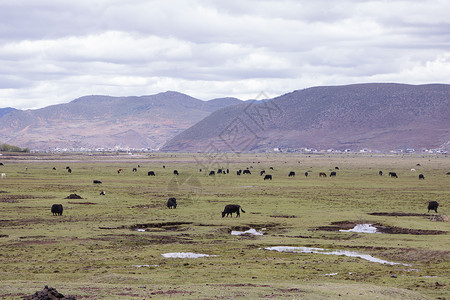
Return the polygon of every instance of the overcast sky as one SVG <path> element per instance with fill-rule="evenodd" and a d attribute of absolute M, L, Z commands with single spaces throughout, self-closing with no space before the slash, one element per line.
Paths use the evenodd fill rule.
<path fill-rule="evenodd" d="M 368 82 L 394 82 L 414 84 L 437 83 L 450 83 L 450 0 L 375 1 L 353 0 L 342 1 L 304 0 L 228 0 L 224 1 L 204 0 L 155 0 L 0 0 L 0 107 L 13 107 L 21 109 L 36 108 L 67 102 L 84 95 L 136 96 L 154 94 L 169 90 L 178 91 L 203 100 L 229 96 L 244 99 L 256 98 L 262 91 L 271 98 L 299 89 L 323 85 L 337 85 Z"/>

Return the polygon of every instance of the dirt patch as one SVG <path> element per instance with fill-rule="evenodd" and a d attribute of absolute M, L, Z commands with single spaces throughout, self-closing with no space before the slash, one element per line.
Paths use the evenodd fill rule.
<path fill-rule="evenodd" d="M 181 230 L 181 226 L 184 225 L 189 225 L 193 223 L 194 222 L 163 222 L 159 223 L 155 223 L 137 224 L 128 227 L 133 230 L 142 229 L 160 228 L 166 230 L 174 231 L 177 230 Z"/>
<path fill-rule="evenodd" d="M 70 201 L 67 203 L 71 204 L 75 204 L 88 205 L 95 205 L 98 203 L 86 202 L 74 202 Z"/>
<path fill-rule="evenodd" d="M 129 235 L 125 234 L 120 234 L 116 235 L 112 234 L 108 234 L 98 238 L 94 238 L 93 240 L 98 240 L 103 241 L 114 242 L 123 246 L 125 245 L 140 246 L 150 245 L 167 244 L 179 243 L 180 244 L 191 244 L 195 243 L 191 238 L 178 236 L 162 235 L 143 235 L 139 234 L 137 235 L 133 234 Z"/>
<path fill-rule="evenodd" d="M 401 234 L 424 235 L 436 235 L 447 234 L 447 231 L 433 230 L 426 230 L 416 229 L 404 228 L 393 226 L 387 226 L 380 223 L 373 223 L 372 226 L 377 228 L 377 232 L 381 233 L 390 234 Z M 353 228 L 357 225 L 362 223 L 359 221 L 336 221 L 338 222 L 333 222 L 328 226 L 322 226 L 312 229 L 313 230 L 328 231 L 332 231 L 336 232 L 342 230 L 348 230 Z"/>
<path fill-rule="evenodd" d="M 379 232 L 389 234 L 402 234 L 423 235 L 436 235 L 447 234 L 447 232 L 446 231 L 434 230 L 428 230 L 414 229 L 404 228 L 393 226 L 385 226 L 381 225 L 377 226 L 374 225 L 377 229 Z"/>
<path fill-rule="evenodd" d="M 427 214 L 409 213 L 398 212 L 394 212 L 388 213 L 390 212 L 375 212 L 373 213 L 369 213 L 369 215 L 382 216 L 426 216 L 424 217 L 430 216 Z"/>
<path fill-rule="evenodd" d="M 64 198 L 65 199 L 83 199 L 82 197 L 76 194 L 70 194 L 70 195 Z"/>
<path fill-rule="evenodd" d="M 160 208 L 166 206 L 163 204 L 145 204 L 141 205 L 138 205 L 127 207 L 132 209 L 134 208 L 143 209 L 145 209 Z"/>
<path fill-rule="evenodd" d="M 35 292 L 33 295 L 28 296 L 24 296 L 23 299 L 28 300 L 52 299 L 54 299 L 76 300 L 76 296 L 65 296 L 57 291 L 55 288 L 49 287 L 46 285 L 43 290 Z"/>

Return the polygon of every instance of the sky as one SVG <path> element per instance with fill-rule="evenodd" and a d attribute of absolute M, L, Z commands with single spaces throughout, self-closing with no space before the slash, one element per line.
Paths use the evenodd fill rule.
<path fill-rule="evenodd" d="M 134 96 L 149 95 L 167 91 L 177 91 L 202 100 L 224 97 L 234 97 L 244 100 L 265 95 L 270 98 L 308 87 L 373 82 L 394 82 L 411 84 L 450 83 L 450 0 L 373 1 L 357 0 L 226 0 L 63 0 L 0 0 L 0 108 L 34 109 L 70 101 L 86 95 Z"/>

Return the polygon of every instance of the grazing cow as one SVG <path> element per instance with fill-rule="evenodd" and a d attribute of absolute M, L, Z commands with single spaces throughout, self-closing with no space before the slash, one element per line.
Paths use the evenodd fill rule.
<path fill-rule="evenodd" d="M 213 170 L 212 169 L 209 173 L 209 176 L 211 176 L 215 175 L 215 171 Z"/>
<path fill-rule="evenodd" d="M 308 172 L 305 172 L 304 176 L 305 175 L 306 178 L 308 176 Z"/>
<path fill-rule="evenodd" d="M 267 180 L 272 180 L 272 175 L 267 174 L 266 176 L 265 174 L 264 180 L 269 179 Z"/>
<path fill-rule="evenodd" d="M 1 178 L 4 179 L 6 178 L 6 174 L 5 173 L 1 173 Z"/>
<path fill-rule="evenodd" d="M 412 167 L 411 172 L 415 172 L 417 171 L 413 168 Z"/>
<path fill-rule="evenodd" d="M 226 205 L 223 212 L 222 213 L 222 217 L 225 217 L 226 214 L 227 218 L 229 214 L 232 218 L 232 213 L 236 213 L 236 217 L 240 217 L 240 209 L 244 214 L 245 212 L 240 206 L 240 205 L 233 204 L 230 204 Z"/>
<path fill-rule="evenodd" d="M 446 175 L 450 175 L 450 172 L 447 172 Z"/>
<path fill-rule="evenodd" d="M 430 201 L 428 204 L 428 212 L 430 212 L 430 210 L 434 210 L 437 214 L 437 211 L 439 204 L 437 201 Z"/>
<path fill-rule="evenodd" d="M 260 171 L 260 176 L 264 175 L 265 174 L 265 170 L 261 170 L 263 171 Z"/>
<path fill-rule="evenodd" d="M 218 169 L 217 173 L 220 174 L 224 173 L 223 172 L 223 170 L 222 169 Z"/>
<path fill-rule="evenodd" d="M 275 170 L 273 169 L 275 168 L 271 167 L 268 169 Z"/>
<path fill-rule="evenodd" d="M 174 170 L 173 173 L 175 175 L 179 175 L 179 172 L 176 170 Z"/>
<path fill-rule="evenodd" d="M 389 172 L 389 176 L 393 178 L 398 178 L 398 177 L 396 173 L 397 172 Z"/>
<path fill-rule="evenodd" d="M 133 168 L 132 170 L 133 172 L 137 172 L 137 168 Z"/>
<path fill-rule="evenodd" d="M 63 213 L 63 208 L 62 204 L 53 204 L 51 208 L 51 213 L 52 211 L 53 216 L 59 215 L 60 217 Z"/>
<path fill-rule="evenodd" d="M 419 163 L 417 164 L 415 165 L 417 166 L 421 166 L 421 164 Z"/>
<path fill-rule="evenodd" d="M 326 173 L 322 172 L 320 172 L 319 175 L 319 177 L 327 177 Z"/>
<path fill-rule="evenodd" d="M 155 172 L 153 171 L 149 171 L 148 174 L 148 176 L 155 176 Z"/>
<path fill-rule="evenodd" d="M 68 170 L 68 173 L 72 173 L 72 171 L 70 167 Z"/>
<path fill-rule="evenodd" d="M 96 184 L 100 184 L 103 182 L 99 180 L 93 180 L 93 183 Z"/>
<path fill-rule="evenodd" d="M 339 170 L 339 166 L 338 168 L 336 165 L 335 170 Z"/>
<path fill-rule="evenodd" d="M 334 171 L 333 170 L 330 174 L 330 177 L 335 177 L 336 176 L 336 172 Z"/>
<path fill-rule="evenodd" d="M 383 172 L 381 170 L 377 173 L 381 176 L 383 175 Z"/>
<path fill-rule="evenodd" d="M 289 175 L 287 176 L 290 177 L 295 177 L 295 172 L 294 171 L 290 171 Z"/>
<path fill-rule="evenodd" d="M 100 195 L 104 195 L 102 196 L 106 195 L 106 193 L 103 189 L 100 193 Z"/>
<path fill-rule="evenodd" d="M 51 168 L 54 170 L 56 170 L 56 167 Z"/>
<path fill-rule="evenodd" d="M 237 173 L 237 175 L 241 175 L 242 171 L 243 170 L 238 170 Z"/>
<path fill-rule="evenodd" d="M 66 166 L 66 170 L 70 169 L 70 166 Z"/>
<path fill-rule="evenodd" d="M 117 173 L 119 173 L 119 174 L 124 170 L 121 168 L 119 169 L 118 169 Z"/>
<path fill-rule="evenodd" d="M 243 170 L 243 174 L 251 174 L 250 170 L 246 169 L 247 170 Z"/>
<path fill-rule="evenodd" d="M 425 178 L 423 174 L 419 174 L 419 179 L 425 179 Z"/>
<path fill-rule="evenodd" d="M 0 164 L 2 167 L 4 165 L 1 161 Z"/>
<path fill-rule="evenodd" d="M 177 207 L 176 198 L 172 197 L 170 197 L 167 202 L 167 207 L 170 209 L 174 208 L 175 209 Z"/>

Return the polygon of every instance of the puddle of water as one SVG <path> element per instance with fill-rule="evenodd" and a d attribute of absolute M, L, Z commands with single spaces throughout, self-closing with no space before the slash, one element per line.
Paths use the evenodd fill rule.
<path fill-rule="evenodd" d="M 265 234 L 261 231 L 257 231 L 254 229 L 250 229 L 246 231 L 231 231 L 231 235 L 242 235 L 246 234 L 255 235 L 261 235 Z M 264 231 L 264 228 L 263 229 Z"/>
<path fill-rule="evenodd" d="M 168 258 L 193 258 L 210 257 L 215 257 L 218 255 L 212 255 L 197 253 L 192 253 L 179 252 L 175 253 L 168 253 L 162 254 L 163 257 Z"/>
<path fill-rule="evenodd" d="M 377 228 L 372 226 L 372 224 L 357 224 L 353 229 L 345 230 L 338 230 L 341 232 L 350 232 L 367 233 L 380 233 L 378 232 L 377 232 Z"/>
<path fill-rule="evenodd" d="M 269 247 L 264 249 L 281 252 L 304 253 L 311 253 L 329 255 L 342 255 L 350 257 L 355 257 L 364 259 L 369 261 L 383 264 L 411 266 L 410 264 L 406 264 L 393 262 L 388 261 L 373 257 L 371 255 L 363 254 L 356 252 L 344 250 L 333 250 L 318 248 L 301 247 L 279 246 L 274 247 Z"/>

